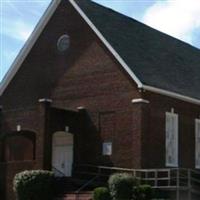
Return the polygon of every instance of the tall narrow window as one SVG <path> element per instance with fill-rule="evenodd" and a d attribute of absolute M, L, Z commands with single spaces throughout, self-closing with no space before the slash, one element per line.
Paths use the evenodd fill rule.
<path fill-rule="evenodd" d="M 178 167 L 178 115 L 174 113 L 166 112 L 166 166 L 171 167 Z"/>
<path fill-rule="evenodd" d="M 195 119 L 195 167 L 199 169 L 200 169 L 200 119 Z"/>

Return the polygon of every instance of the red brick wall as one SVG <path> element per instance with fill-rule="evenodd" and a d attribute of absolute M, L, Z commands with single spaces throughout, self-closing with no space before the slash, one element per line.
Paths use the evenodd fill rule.
<path fill-rule="evenodd" d="M 134 151 L 130 137 L 132 137 L 132 128 L 130 125 L 133 119 L 132 112 L 132 107 L 131 100 L 140 96 L 134 83 L 120 65 L 88 26 L 74 10 L 70 5 L 65 5 L 60 7 L 33 48 L 30 54 L 9 86 L 3 96 L 2 101 L 4 109 L 31 106 L 36 104 L 39 98 L 47 97 L 53 99 L 53 106 L 66 109 L 75 109 L 79 106 L 85 106 L 92 124 L 94 125 L 93 131 L 96 131 L 96 135 L 85 137 L 86 141 L 83 145 L 98 138 L 100 141 L 101 137 L 99 130 L 99 112 L 115 112 L 115 118 L 117 126 L 115 128 L 113 150 L 116 156 L 112 160 L 110 164 L 129 167 L 133 166 L 132 155 L 129 150 Z M 58 37 L 67 32 L 71 40 L 71 45 L 69 51 L 63 55 L 59 54 L 56 49 L 56 44 Z M 89 152 L 93 152 L 92 158 L 99 163 L 105 159 L 101 157 L 101 143 L 93 147 L 89 144 L 83 149 L 87 149 L 85 155 L 87 156 Z M 92 161 L 91 157 L 87 157 L 86 162 Z M 16 94 L 17 98 L 13 98 Z"/>
<path fill-rule="evenodd" d="M 78 147 L 85 150 L 81 162 L 97 164 L 104 164 L 109 162 L 112 165 L 127 167 L 139 167 L 137 159 L 132 156 L 137 147 L 133 145 L 132 137 L 133 131 L 131 124 L 133 119 L 131 99 L 141 96 L 137 90 L 136 86 L 120 65 L 88 26 L 68 3 L 59 8 L 50 22 L 34 46 L 30 54 L 27 58 L 7 89 L 3 96 L 2 101 L 5 110 L 8 109 L 26 108 L 37 104 L 38 99 L 44 97 L 53 99 L 53 106 L 60 108 L 76 110 L 77 106 L 85 106 L 87 113 L 87 117 L 90 122 L 90 126 L 82 139 L 82 147 Z M 99 129 L 99 116 L 101 112 L 115 112 L 113 124 L 116 124 L 113 134 L 113 157 L 109 160 L 102 157 L 102 144 L 103 138 Z M 42 160 L 45 153 L 48 154 L 42 146 L 45 142 L 44 137 L 46 131 L 45 128 L 46 124 L 44 118 L 45 114 L 39 114 L 40 122 L 36 125 L 39 142 L 36 155 Z M 56 47 L 57 39 L 66 32 L 69 34 L 71 42 L 70 50 L 64 55 L 57 52 Z M 30 120 L 28 116 L 26 121 Z M 13 117 L 13 121 L 17 120 Z"/>
<path fill-rule="evenodd" d="M 5 161 L 12 161 L 29 160 L 33 160 L 34 158 L 34 142 L 30 139 L 26 137 L 20 135 L 20 133 L 17 134 L 19 135 L 15 135 L 11 137 L 6 138 L 5 141 Z"/>
<path fill-rule="evenodd" d="M 114 113 L 115 117 L 111 117 L 116 121 L 109 123 L 116 124 L 110 134 L 113 134 L 113 150 L 115 152 L 115 159 L 112 161 L 114 165 L 131 166 L 130 159 L 128 158 L 131 154 L 129 153 L 132 145 L 132 140 L 128 139 L 132 133 L 132 128 L 130 125 L 132 122 L 132 108 L 131 99 L 139 95 L 135 87 L 120 70 L 120 66 L 112 59 L 110 57 L 106 51 L 99 43 L 94 40 L 88 49 L 84 51 L 84 55 L 79 58 L 74 65 L 70 66 L 67 72 L 62 75 L 56 89 L 52 92 L 53 106 L 62 108 L 75 109 L 79 106 L 85 107 L 88 113 L 88 115 L 96 130 L 92 130 L 97 134 L 95 139 L 103 140 L 103 137 L 106 133 L 101 134 L 98 127 L 101 119 L 101 113 Z M 95 152 L 90 149 L 97 148 L 95 144 L 94 146 L 88 146 L 88 152 Z M 96 153 L 101 154 L 101 146 L 99 146 Z M 92 139 L 89 135 L 85 144 Z M 95 153 L 92 158 L 97 158 Z M 101 162 L 102 157 L 96 162 Z M 119 139 L 123 137 L 123 140 Z M 121 148 L 122 146 L 127 148 Z M 93 159 L 89 158 L 87 159 L 91 160 Z"/>
<path fill-rule="evenodd" d="M 19 109 L 13 110 L 3 110 L 2 115 L 2 122 L 3 120 L 2 127 L 2 134 L 8 134 L 15 133 L 16 135 L 16 129 L 17 125 L 21 125 L 21 130 L 26 132 L 27 130 L 27 136 L 29 136 L 29 131 L 31 134 L 35 134 L 36 145 L 36 149 L 35 156 L 38 161 L 38 166 L 42 166 L 42 161 L 39 161 L 39 160 L 42 155 L 41 155 L 43 147 L 43 132 L 42 128 L 43 126 L 41 118 L 43 118 L 43 113 L 42 108 L 40 108 L 38 103 L 37 102 L 38 106 L 27 108 L 27 107 Z"/>
<path fill-rule="evenodd" d="M 165 113 L 171 111 L 171 108 L 174 108 L 174 112 L 178 114 L 179 116 L 179 167 L 190 168 L 195 168 L 195 131 L 194 126 L 195 128 L 195 121 L 194 123 L 195 118 L 199 118 L 200 110 L 200 106 L 178 100 L 161 95 L 148 92 L 144 92 L 144 97 L 150 101 L 148 114 L 149 116 L 149 128 L 146 132 L 143 139 L 144 149 L 143 163 L 143 167 L 148 168 L 152 168 L 159 167 L 157 168 L 165 167 Z"/>
<path fill-rule="evenodd" d="M 65 26 L 70 34 L 71 21 L 77 21 L 76 26 L 73 22 L 73 29 L 77 31 L 71 33 L 71 46 L 69 52 L 73 53 L 66 64 L 66 72 L 64 72 L 55 86 L 51 96 L 53 100 L 53 106 L 61 108 L 75 109 L 79 106 L 85 107 L 87 112 L 88 118 L 91 122 L 91 126 L 89 130 L 82 139 L 85 153 L 82 158 L 82 162 L 86 162 L 104 164 L 110 162 L 110 165 L 125 166 L 129 167 L 133 166 L 132 155 L 132 140 L 130 140 L 132 133 L 132 128 L 130 125 L 132 122 L 132 106 L 131 99 L 140 95 L 136 89 L 135 85 L 109 52 L 102 44 L 92 31 L 88 29 L 86 23 L 81 20 L 79 15 L 73 14 L 73 20 L 66 21 Z M 115 126 L 111 132 L 113 140 L 113 155 L 109 160 L 101 155 L 102 153 L 102 143 L 104 139 L 105 131 L 104 133 L 99 130 L 100 116 L 102 112 L 105 113 L 115 113 L 111 123 Z M 76 35 L 77 32 L 82 34 L 80 39 L 80 34 Z M 76 54 L 76 60 L 72 59 Z"/>
<path fill-rule="evenodd" d="M 165 156 L 165 112 L 170 110 L 172 106 L 176 112 L 180 114 L 180 130 L 181 134 L 180 141 L 180 153 L 180 166 L 189 167 L 194 167 L 194 130 L 193 121 L 199 114 L 199 107 L 193 105 L 162 96 L 146 92 L 143 96 L 150 101 L 150 105 L 142 104 L 131 104 L 132 99 L 141 97 L 134 83 L 120 65 L 88 26 L 74 10 L 70 5 L 66 4 L 60 6 L 55 14 L 34 46 L 31 52 L 14 78 L 11 82 L 1 98 L 1 103 L 3 106 L 3 111 L 2 115 L 3 119 L 2 132 L 10 130 L 15 130 L 17 123 L 21 125 L 23 130 L 33 130 L 36 134 L 36 157 L 35 168 L 48 168 L 46 162 L 50 161 L 50 144 L 52 131 L 49 124 L 50 112 L 49 114 L 50 105 L 38 104 L 38 98 L 49 98 L 53 100 L 52 106 L 63 109 L 67 109 L 77 111 L 77 107 L 82 106 L 86 109 L 82 118 L 85 124 L 77 123 L 81 131 L 75 133 L 78 146 L 75 150 L 76 152 L 76 161 L 80 163 L 102 164 L 107 164 L 122 167 L 136 168 L 145 167 L 164 167 Z M 61 35 L 66 33 L 69 34 L 71 42 L 70 49 L 64 54 L 57 53 L 56 46 L 57 40 Z M 102 156 L 102 142 L 107 139 L 112 140 L 113 144 L 113 155 L 109 157 Z M 8 166 L 7 171 L 11 172 L 10 179 L 17 171 L 14 164 Z M 23 168 L 31 168 L 31 166 L 24 164 Z M 187 153 L 184 149 L 188 146 Z M 107 119 L 107 123 L 101 124 Z M 104 114 L 104 120 L 101 118 Z M 105 113 L 109 114 L 105 117 Z"/>
<path fill-rule="evenodd" d="M 33 161 L 21 161 L 17 162 L 9 162 L 5 164 L 0 164 L 0 169 L 2 168 L 6 169 L 4 170 L 5 176 L 5 185 L 6 200 L 14 200 L 16 199 L 15 195 L 13 191 L 13 178 L 15 175 L 15 174 L 25 170 L 35 169 L 36 163 Z"/>
<path fill-rule="evenodd" d="M 48 105 L 42 104 L 38 105 L 38 99 L 43 98 L 49 98 L 53 100 L 52 106 L 63 109 L 76 110 L 78 106 L 83 106 L 87 109 L 82 119 L 86 121 L 87 126 L 76 138 L 80 146 L 76 147 L 77 160 L 81 163 L 106 164 L 124 167 L 140 167 L 139 154 L 138 152 L 137 157 L 133 156 L 135 151 L 139 152 L 137 149 L 140 142 L 139 138 L 135 137 L 135 143 L 139 144 L 133 147 L 133 127 L 132 123 L 138 116 L 133 115 L 131 100 L 140 96 L 135 84 L 93 32 L 68 3 L 59 7 L 57 11 L 32 49 L 30 53 L 0 99 L 3 109 L 2 116 L 3 120 L 2 131 L 4 133 L 15 130 L 17 125 L 21 125 L 22 130 L 29 130 L 36 133 L 36 159 L 34 168 L 48 168 L 51 154 L 49 146 L 52 139 L 48 136 L 52 134 L 50 129 L 49 118 Z M 71 41 L 70 50 L 63 55 L 57 52 L 56 46 L 57 40 L 60 36 L 68 32 Z M 102 142 L 108 135 L 110 130 L 112 133 L 113 151 L 113 155 L 109 157 L 102 156 Z M 12 165 L 8 163 L 7 170 L 9 173 L 7 184 L 7 194 L 11 193 L 11 181 L 15 173 L 19 171 L 14 162 Z M 114 113 L 107 125 L 113 124 L 112 131 L 109 127 L 101 129 L 101 113 Z M 24 163 L 22 169 L 30 169 L 31 165 Z"/>
<path fill-rule="evenodd" d="M 38 146 L 36 154 L 42 166 L 44 152 L 44 135 L 46 131 L 45 112 L 42 107 L 35 110 L 39 115 L 31 115 L 27 108 L 36 106 L 39 98 L 48 97 L 53 100 L 53 106 L 65 109 L 75 109 L 79 106 L 84 106 L 93 127 L 92 131 L 96 133 L 91 136 L 88 132 L 82 139 L 82 147 L 79 149 L 85 149 L 85 160 L 88 162 L 92 160 L 99 163 L 104 162 L 105 159 L 101 157 L 101 143 L 104 139 L 104 135 L 109 133 L 101 133 L 99 125 L 100 118 L 99 117 L 102 112 L 111 112 L 115 113 L 114 121 L 115 126 L 112 134 L 113 142 L 113 150 L 114 154 L 110 160 L 110 164 L 119 166 L 136 167 L 140 166 L 139 158 L 142 151 L 142 162 L 144 167 L 160 167 L 164 166 L 165 145 L 165 114 L 172 106 L 180 116 L 180 152 L 184 151 L 186 143 L 192 146 L 184 154 L 180 154 L 180 166 L 194 166 L 194 118 L 199 116 L 199 107 L 186 103 L 162 96 L 153 94 L 146 92 L 143 97 L 150 100 L 149 108 L 137 106 L 131 104 L 131 99 L 142 96 L 138 92 L 134 83 L 114 58 L 71 6 L 65 2 L 64 4 L 60 6 L 34 46 L 30 54 L 25 61 L 19 71 L 11 82 L 1 98 L 1 103 L 4 109 L 4 129 L 15 129 L 17 124 L 21 124 L 24 128 L 36 130 L 38 137 Z M 71 45 L 69 51 L 63 55 L 59 54 L 56 49 L 56 43 L 59 36 L 67 32 L 71 40 Z M 5 113 L 9 108 L 11 115 L 7 118 Z M 99 139 L 98 144 L 94 145 L 94 139 Z M 87 152 L 91 152 L 91 148 L 93 155 L 89 156 Z M 141 147 L 140 141 L 142 136 L 143 143 Z M 34 119 L 36 116 L 40 121 Z"/>
<path fill-rule="evenodd" d="M 38 106 L 29 108 L 24 108 L 12 110 L 2 110 L 2 134 L 9 134 L 11 139 L 14 132 L 16 136 L 16 126 L 21 125 L 22 132 L 18 132 L 19 136 L 17 137 L 22 137 L 19 135 L 26 135 L 26 137 L 31 137 L 32 142 L 36 141 L 34 146 L 35 146 L 34 152 L 30 152 L 35 155 L 28 155 L 28 159 L 33 158 L 32 161 L 8 161 L 5 156 L 6 156 L 6 142 L 9 137 L 7 137 L 0 142 L 4 143 L 4 149 L 1 149 L 4 151 L 1 156 L 0 169 L 2 174 L 0 174 L 0 186 L 3 187 L 6 194 L 6 200 L 14 200 L 13 187 L 12 181 L 15 174 L 21 171 L 31 169 L 39 169 L 43 168 L 44 164 L 44 157 L 43 152 L 45 148 L 43 144 L 44 140 L 43 132 L 44 126 L 43 122 L 45 109 L 43 105 L 39 106 L 38 102 Z M 21 158 L 20 151 L 23 149 L 19 149 L 15 155 L 17 158 Z M 24 145 L 21 139 L 20 145 Z M 27 157 L 24 158 L 27 159 Z"/>

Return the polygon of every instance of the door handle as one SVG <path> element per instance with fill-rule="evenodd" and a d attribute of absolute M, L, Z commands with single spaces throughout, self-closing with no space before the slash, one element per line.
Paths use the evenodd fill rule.
<path fill-rule="evenodd" d="M 63 164 L 62 162 L 61 167 L 64 168 L 65 166 L 64 162 Z"/>

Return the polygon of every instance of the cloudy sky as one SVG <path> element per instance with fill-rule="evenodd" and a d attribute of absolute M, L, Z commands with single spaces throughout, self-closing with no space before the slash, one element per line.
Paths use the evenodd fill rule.
<path fill-rule="evenodd" d="M 200 49 L 200 0 L 93 0 L 96 2 L 113 9 L 138 20 L 172 36 L 180 39 Z M 0 0 L 0 80 L 1 80 L 12 63 L 19 51 L 22 47 L 34 28 L 40 18 L 49 4 L 51 0 Z"/>

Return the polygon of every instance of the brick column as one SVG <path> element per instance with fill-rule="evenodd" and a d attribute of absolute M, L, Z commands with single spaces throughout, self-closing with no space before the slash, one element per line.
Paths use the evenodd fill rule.
<path fill-rule="evenodd" d="M 133 164 L 132 162 L 133 168 L 143 168 L 144 153 L 145 151 L 144 150 L 145 146 L 143 145 L 144 143 L 144 136 L 148 128 L 148 117 L 149 101 L 144 99 L 133 99 L 132 101 L 133 107 L 132 112 L 133 110 L 133 124 L 132 122 L 133 130 L 133 139 L 132 137 L 133 143 Z"/>
<path fill-rule="evenodd" d="M 2 114 L 2 110 L 3 108 L 0 104 L 0 136 L 2 133 L 2 119 L 3 121 L 2 116 L 3 118 Z"/>
<path fill-rule="evenodd" d="M 39 103 L 38 121 L 38 129 L 39 131 L 36 140 L 36 155 L 37 167 L 41 169 L 50 169 L 51 167 L 50 168 L 51 153 L 50 151 L 51 147 L 51 137 L 49 127 L 50 116 L 50 112 L 52 100 L 48 99 L 39 99 Z"/>
<path fill-rule="evenodd" d="M 75 165 L 78 164 L 83 163 L 85 162 L 84 157 L 85 150 L 84 145 L 84 139 L 86 131 L 86 110 L 85 108 L 80 106 L 81 107 L 77 107 L 78 113 L 78 124 L 77 122 L 78 129 L 78 133 L 74 135 L 74 147 L 75 153 L 74 151 L 75 158 L 74 156 L 75 160 L 74 161 Z"/>
<path fill-rule="evenodd" d="M 0 161 L 3 161 L 4 150 L 3 147 L 3 138 L 2 140 L 1 135 L 3 134 L 2 130 L 3 132 L 2 127 L 2 123 L 3 125 L 2 119 L 3 121 L 2 116 L 3 118 L 2 113 L 2 107 L 0 104 Z"/>
<path fill-rule="evenodd" d="M 6 165 L 1 164 L 0 167 L 0 186 L 1 184 L 0 193 L 0 199 L 5 199 L 6 191 Z M 1 136 L 3 133 L 3 127 L 2 129 L 3 121 L 3 117 L 2 110 L 3 108 L 0 104 L 0 138 L 1 138 L 0 141 L 0 162 L 4 161 L 4 143 L 2 138 L 1 137 Z"/>

